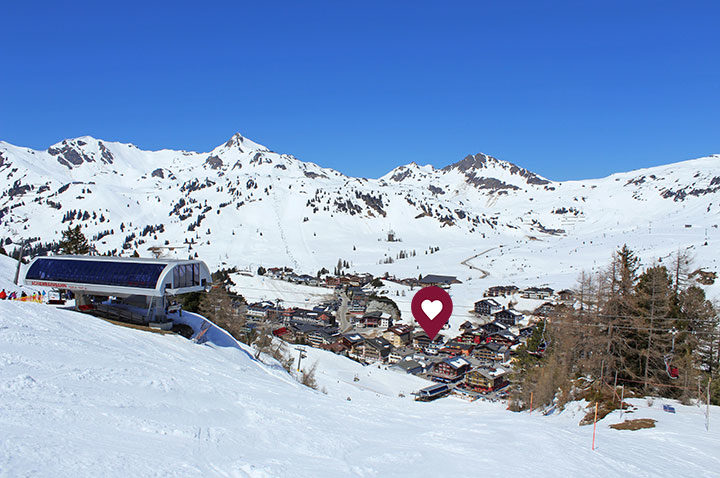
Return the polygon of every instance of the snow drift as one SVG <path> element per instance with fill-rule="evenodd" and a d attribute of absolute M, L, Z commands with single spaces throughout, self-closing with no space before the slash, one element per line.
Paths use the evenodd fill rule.
<path fill-rule="evenodd" d="M 421 476 L 485 475 L 580 476 L 715 476 L 720 468 L 720 426 L 705 430 L 702 409 L 674 404 L 678 412 L 674 416 L 663 412 L 661 399 L 650 406 L 640 399 L 633 417 L 658 419 L 656 429 L 618 432 L 607 427 L 619 419 L 615 411 L 598 424 L 598 450 L 590 451 L 592 428 L 578 426 L 580 415 L 572 409 L 556 416 L 507 412 L 501 403 L 469 403 L 453 398 L 423 404 L 398 395 L 414 387 L 416 378 L 349 362 L 341 357 L 315 350 L 307 362 L 318 361 L 318 378 L 327 395 L 300 385 L 283 371 L 257 363 L 237 348 L 195 344 L 178 336 L 156 334 L 116 326 L 94 318 L 41 305 L 0 301 L 0 476 L 243 476 L 250 477 Z"/>

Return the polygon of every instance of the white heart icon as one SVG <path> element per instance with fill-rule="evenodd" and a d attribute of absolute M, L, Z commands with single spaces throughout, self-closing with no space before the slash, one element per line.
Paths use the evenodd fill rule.
<path fill-rule="evenodd" d="M 431 300 L 424 300 L 421 305 L 422 310 L 427 316 L 431 321 L 442 311 L 443 305 L 440 300 L 429 301 Z"/>

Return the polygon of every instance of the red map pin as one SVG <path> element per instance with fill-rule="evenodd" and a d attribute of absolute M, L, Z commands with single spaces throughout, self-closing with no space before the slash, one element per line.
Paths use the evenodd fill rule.
<path fill-rule="evenodd" d="M 431 286 L 420 289 L 414 296 L 411 303 L 411 310 L 416 322 L 420 325 L 432 341 L 438 333 L 448 321 L 451 315 L 453 308 L 452 300 L 449 294 L 444 290 L 435 286 Z"/>

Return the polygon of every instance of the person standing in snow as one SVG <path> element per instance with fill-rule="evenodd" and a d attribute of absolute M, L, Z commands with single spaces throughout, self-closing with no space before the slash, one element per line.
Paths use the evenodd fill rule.
<path fill-rule="evenodd" d="M 7 297 L 6 291 L 3 288 L 1 292 L 0 290 L 0 300 L 5 300 Z"/>

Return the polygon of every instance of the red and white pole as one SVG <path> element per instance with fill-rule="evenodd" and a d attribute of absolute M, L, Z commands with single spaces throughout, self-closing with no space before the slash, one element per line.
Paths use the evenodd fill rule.
<path fill-rule="evenodd" d="M 598 407 L 598 402 L 596 401 L 595 411 L 594 418 L 593 431 L 592 450 L 596 449 L 595 448 L 596 425 L 597 421 Z"/>

